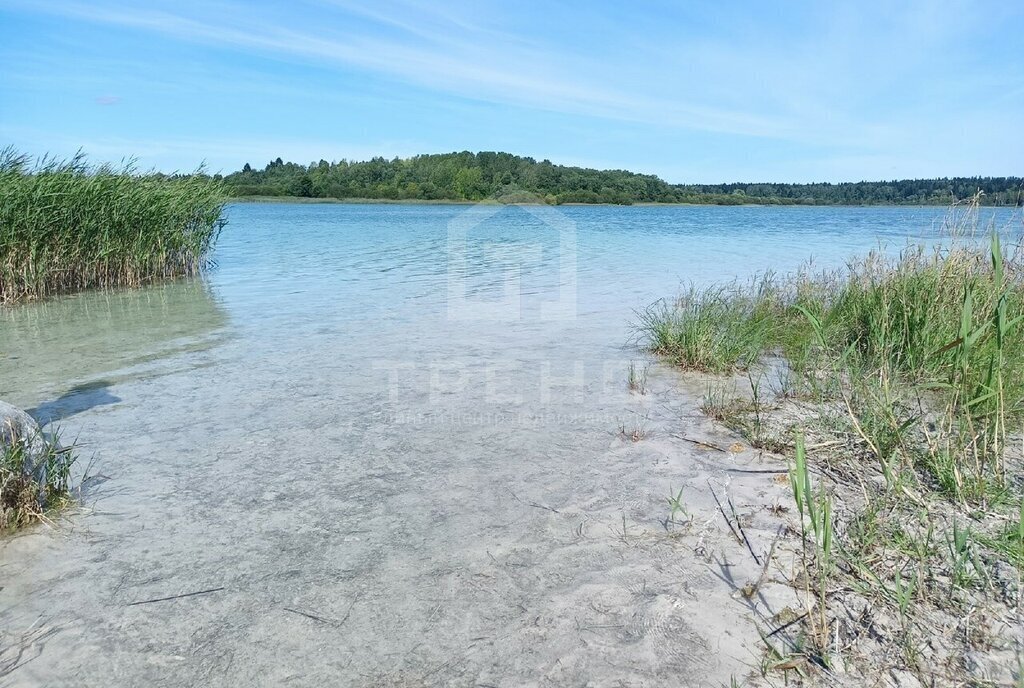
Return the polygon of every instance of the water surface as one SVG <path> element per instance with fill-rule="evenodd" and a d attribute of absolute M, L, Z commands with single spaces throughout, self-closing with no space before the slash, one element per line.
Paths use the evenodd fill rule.
<path fill-rule="evenodd" d="M 169 357 L 186 366 L 197 357 L 180 354 L 231 340 L 250 366 L 268 365 L 291 347 L 316 343 L 325 361 L 339 365 L 363 355 L 390 360 L 416 355 L 441 360 L 521 334 L 544 356 L 543 346 L 560 344 L 583 357 L 588 345 L 610 350 L 626 342 L 632 312 L 689 284 L 735 279 L 771 271 L 785 273 L 808 263 L 821 269 L 843 265 L 848 258 L 883 245 L 896 250 L 910 240 L 936 241 L 948 210 L 941 208 L 689 207 L 571 207 L 531 209 L 459 206 L 240 204 L 228 208 L 229 222 L 214 257 L 218 266 L 203 280 L 185 281 L 126 292 L 80 294 L 0 312 L 0 354 L 4 369 L 0 384 L 0 397 L 28 406 L 105 377 L 141 374 L 156 360 Z M 1020 228 L 1019 215 L 1007 209 L 982 210 L 978 225 Z M 430 337 L 451 330 L 464 337 Z M 427 336 L 437 348 L 422 346 Z"/>
<path fill-rule="evenodd" d="M 898 249 L 910 238 L 937 240 L 943 208 L 498 207 L 250 204 L 231 206 L 213 270 L 204 278 L 132 291 L 82 294 L 0 311 L 0 397 L 60 425 L 92 460 L 84 509 L 60 526 L 9 540 L 0 548 L 0 669 L 14 660 L 13 685 L 279 685 L 290 680 L 338 685 L 477 685 L 662 684 L 686 674 L 720 685 L 745 672 L 760 650 L 750 617 L 768 619 L 790 600 L 766 593 L 749 608 L 737 602 L 730 581 L 754 579 L 760 574 L 716 518 L 707 483 L 729 466 L 761 461 L 753 449 L 728 458 L 704 453 L 677 437 L 722 433 L 698 414 L 699 396 L 670 370 L 652 367 L 646 396 L 626 390 L 627 367 L 645 357 L 629 343 L 632 312 L 686 285 L 795 269 L 808 260 L 825 269 L 882 243 Z M 786 491 L 756 473 L 728 479 L 738 509 L 751 511 L 750 533 L 765 549 L 780 526 L 766 507 Z M 665 537 L 665 496 L 680 489 L 703 526 L 681 538 Z M 619 435 L 637 426 L 649 435 L 635 444 Z M 164 602 L 149 601 L 202 590 L 215 592 Z M 1019 219 L 987 211 L 1001 227 Z"/>

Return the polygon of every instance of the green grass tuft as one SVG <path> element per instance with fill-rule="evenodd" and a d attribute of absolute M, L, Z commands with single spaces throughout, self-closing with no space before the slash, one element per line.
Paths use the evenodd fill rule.
<path fill-rule="evenodd" d="M 56 434 L 49 437 L 43 437 L 41 442 L 34 442 L 24 439 L 0 446 L 0 532 L 16 529 L 46 518 L 47 514 L 66 505 L 71 500 L 71 470 L 76 458 L 72 447 L 62 447 Z M 37 448 L 41 445 L 42 453 L 34 458 L 35 476 L 26 471 L 29 447 Z"/>
<path fill-rule="evenodd" d="M 685 369 L 713 372 L 724 372 L 736 369 L 745 369 L 760 357 L 770 339 L 773 305 L 770 284 L 766 279 L 761 290 L 748 290 L 736 285 L 724 287 L 691 288 L 688 293 L 673 302 L 660 301 L 639 314 L 638 331 L 647 342 L 652 352 L 666 357 Z"/>

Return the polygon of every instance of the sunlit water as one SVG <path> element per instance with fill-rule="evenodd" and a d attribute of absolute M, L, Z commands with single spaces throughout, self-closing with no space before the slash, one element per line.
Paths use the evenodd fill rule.
<path fill-rule="evenodd" d="M 277 685 L 296 678 L 332 685 L 373 685 L 394 672 L 438 685 L 518 685 L 544 675 L 549 685 L 582 685 L 595 678 L 658 685 L 680 675 L 709 677 L 719 686 L 755 653 L 756 634 L 739 632 L 746 611 L 688 545 L 657 540 L 667 492 L 684 486 L 688 504 L 711 513 L 702 458 L 672 436 L 699 415 L 670 372 L 653 368 L 650 395 L 630 394 L 625 384 L 629 363 L 644 357 L 630 341 L 633 312 L 687 285 L 796 269 L 807 261 L 826 269 L 882 244 L 896 251 L 910 239 L 938 240 L 943 208 L 508 207 L 254 204 L 233 206 L 207 277 L 124 292 L 82 294 L 0 311 L 0 398 L 24 407 L 78 441 L 83 464 L 91 460 L 85 508 L 60 531 L 39 530 L 0 549 L 0 628 L 8 639 L 54 632 L 33 648 L 44 654 L 12 674 L 14 685 L 165 684 L 169 675 L 180 685 Z M 772 497 L 759 482 L 745 494 L 737 478 L 736 499 L 766 518 L 756 499 Z M 982 223 L 1020 227 L 1010 211 L 982 211 Z M 634 444 L 616 436 L 639 422 L 652 430 L 650 439 Z M 211 594 L 140 606 L 133 603 L 206 589 Z M 774 537 L 778 523 L 748 525 L 752 537 Z M 725 652 L 724 633 L 739 645 Z"/>
<path fill-rule="evenodd" d="M 0 312 L 0 398 L 33 408 L 80 388 L 197 364 L 217 366 L 211 348 L 253 372 L 282 365 L 280 384 L 305 374 L 317 377 L 338 371 L 409 387 L 431 364 L 441 367 L 455 360 L 515 360 L 512 345 L 519 345 L 535 361 L 616 358 L 629 337 L 634 312 L 663 297 L 672 297 L 687 285 L 743 278 L 769 271 L 784 274 L 808 263 L 820 269 L 842 266 L 850 257 L 884 245 L 896 251 L 910 240 L 937 241 L 947 210 L 939 208 L 602 207 L 514 208 L 450 206 L 238 204 L 228 208 L 228 224 L 214 256 L 217 264 L 204 281 L 187 281 L 128 292 L 82 294 Z M 1011 210 L 981 210 L 980 225 L 1015 226 L 1020 222 Z M 287 352 L 295 347 L 310 354 L 310 370 L 288 368 Z M 195 375 L 198 384 L 216 374 L 216 367 Z M 402 364 L 413 364 L 410 372 L 395 376 Z"/>

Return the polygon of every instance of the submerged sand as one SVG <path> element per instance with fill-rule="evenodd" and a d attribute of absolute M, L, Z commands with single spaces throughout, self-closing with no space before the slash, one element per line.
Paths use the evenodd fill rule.
<path fill-rule="evenodd" d="M 384 405 L 367 404 L 358 420 L 337 417 L 328 388 L 285 406 L 258 392 L 275 380 L 250 379 L 240 399 L 217 398 L 238 389 L 208 382 L 188 394 L 195 368 L 128 381 L 107 391 L 135 403 L 98 406 L 75 415 L 65 430 L 78 430 L 96 456 L 83 507 L 51 527 L 40 527 L 3 543 L 0 603 L 6 685 L 309 685 L 720 685 L 756 672 L 763 649 L 754 623 L 773 628 L 773 617 L 799 602 L 788 587 L 769 582 L 749 601 L 737 589 L 761 577 L 761 567 L 730 531 L 712 493 L 734 505 L 755 551 L 763 557 L 783 522 L 769 508 L 789 500 L 788 487 L 763 470 L 781 468 L 738 446 L 726 453 L 682 439 L 698 439 L 726 449 L 736 440 L 715 430 L 699 413 L 699 393 L 666 369 L 651 368 L 646 395 L 626 390 L 598 395 L 592 418 L 555 418 L 581 406 L 557 403 L 545 420 L 511 416 L 503 422 L 400 417 Z M 682 487 L 690 524 L 666 524 L 669 494 Z M 236 409 L 229 423 L 209 417 L 211 407 Z M 647 433 L 639 442 L 619 435 L 620 425 Z M 471 411 L 472 391 L 457 406 Z"/>

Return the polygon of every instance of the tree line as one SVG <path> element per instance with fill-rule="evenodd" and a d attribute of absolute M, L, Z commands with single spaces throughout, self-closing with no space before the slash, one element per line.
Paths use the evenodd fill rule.
<path fill-rule="evenodd" d="M 280 157 L 258 170 L 247 163 L 242 170 L 223 177 L 231 193 L 239 198 L 251 196 L 442 201 L 479 201 L 492 198 L 501 202 L 586 203 L 632 204 L 642 203 L 862 205 L 944 205 L 982 192 L 981 203 L 988 205 L 1021 205 L 1024 198 L 1024 180 L 1020 177 L 968 177 L 867 182 L 795 184 L 758 183 L 702 184 L 670 184 L 658 177 L 621 170 L 599 170 L 554 164 L 549 161 L 497 152 L 460 152 L 388 159 L 379 156 L 367 161 L 321 161 L 305 165 L 283 161 Z"/>

